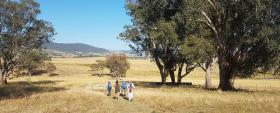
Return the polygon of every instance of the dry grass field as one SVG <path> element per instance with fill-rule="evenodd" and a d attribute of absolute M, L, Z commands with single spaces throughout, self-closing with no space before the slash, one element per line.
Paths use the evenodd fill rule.
<path fill-rule="evenodd" d="M 244 89 L 236 92 L 223 92 L 216 90 L 205 90 L 202 88 L 204 83 L 204 72 L 198 69 L 193 72 L 186 78 L 184 78 L 184 82 L 192 82 L 195 87 L 189 87 L 185 86 L 177 87 L 169 87 L 171 86 L 160 87 L 140 84 L 146 82 L 160 82 L 160 78 L 155 63 L 148 61 L 150 60 L 134 59 L 129 60 L 131 64 L 131 69 L 128 71 L 126 80 L 132 81 L 136 81 L 135 99 L 133 102 L 129 102 L 124 99 L 115 100 L 111 97 L 106 96 L 105 91 L 105 86 L 107 81 L 114 81 L 114 79 L 107 77 L 102 77 L 92 76 L 92 72 L 89 71 L 89 65 L 97 60 L 101 60 L 105 58 L 55 58 L 51 61 L 57 66 L 56 75 L 58 76 L 50 77 L 45 74 L 31 77 L 32 78 L 26 77 L 10 80 L 8 85 L 4 87 L 0 87 L 0 113 L 171 113 L 175 112 L 180 113 L 280 113 L 280 80 L 272 79 L 236 79 L 235 88 Z M 218 84 L 218 72 L 217 67 L 214 67 L 212 72 L 213 78 L 213 84 L 216 88 Z"/>

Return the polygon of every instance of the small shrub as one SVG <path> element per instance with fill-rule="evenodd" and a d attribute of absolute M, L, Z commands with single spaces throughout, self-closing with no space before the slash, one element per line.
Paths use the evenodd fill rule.
<path fill-rule="evenodd" d="M 130 67 L 130 65 L 128 61 L 127 56 L 124 54 L 112 54 L 108 56 L 107 55 L 106 62 L 106 66 L 110 71 L 111 76 L 116 77 L 125 77 L 126 75 L 126 73 Z"/>
<path fill-rule="evenodd" d="M 126 75 L 126 73 L 130 67 L 130 65 L 128 61 L 127 56 L 124 54 L 112 54 L 108 56 L 107 56 L 105 61 L 99 60 L 95 61 L 98 63 L 93 64 L 89 67 L 92 69 L 90 70 L 95 72 L 94 74 L 101 76 L 104 74 L 103 71 L 106 68 L 110 70 L 110 74 L 109 75 L 113 77 L 125 77 Z"/>

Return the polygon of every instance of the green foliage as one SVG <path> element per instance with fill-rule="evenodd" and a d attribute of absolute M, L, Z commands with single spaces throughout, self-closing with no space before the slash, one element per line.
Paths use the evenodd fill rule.
<path fill-rule="evenodd" d="M 145 53 L 153 58 L 157 65 L 161 74 L 164 83 L 166 77 L 169 73 L 174 84 L 174 73 L 179 65 L 183 67 L 181 64 L 187 64 L 187 66 L 191 66 L 190 70 L 185 73 L 189 73 L 197 64 L 202 63 L 207 59 L 214 56 L 211 49 L 216 49 L 213 47 L 206 47 L 213 41 L 209 41 L 199 42 L 205 44 L 196 44 L 194 48 L 202 48 L 207 50 L 200 51 L 192 50 L 192 47 L 186 47 L 188 40 L 198 40 L 209 37 L 210 31 L 205 29 L 205 25 L 197 24 L 196 20 L 200 15 L 198 14 L 199 10 L 195 9 L 204 2 L 192 0 L 180 0 L 176 1 L 170 0 L 128 0 L 127 4 L 128 16 L 129 14 L 132 18 L 133 25 L 124 27 L 125 31 L 119 35 L 119 39 L 129 42 L 131 44 L 130 47 L 140 54 Z M 189 52 L 196 54 L 194 58 Z M 182 75 L 177 75 L 180 77 Z M 196 5 L 197 2 L 199 5 Z"/>
<path fill-rule="evenodd" d="M 33 71 L 34 71 L 40 67 L 44 65 L 45 61 L 49 59 L 48 55 L 46 54 L 48 53 L 46 53 L 41 50 L 34 50 L 27 53 L 25 53 L 20 57 L 20 61 L 18 62 L 21 62 L 20 66 L 21 70 L 27 70 L 30 75 L 32 75 Z"/>
<path fill-rule="evenodd" d="M 228 0 L 224 1 L 220 0 L 207 0 L 203 1 L 193 0 L 128 0 L 127 5 L 128 14 L 132 17 L 132 26 L 125 26 L 125 31 L 121 33 L 119 39 L 129 42 L 131 47 L 139 53 L 148 53 L 155 60 L 163 79 L 170 73 L 172 82 L 175 80 L 172 77 L 178 65 L 182 67 L 182 64 L 185 64 L 193 69 L 193 66 L 200 65 L 206 62 L 217 56 L 219 60 L 220 74 L 221 82 L 227 83 L 219 86 L 227 86 L 223 89 L 231 88 L 235 76 L 240 75 L 245 76 L 250 75 L 259 70 L 263 71 L 276 70 L 279 68 L 280 44 L 279 38 L 280 26 L 279 17 L 280 3 L 276 0 Z"/>
<path fill-rule="evenodd" d="M 228 0 L 225 2 L 221 0 L 208 0 L 208 9 L 204 9 L 201 14 L 205 18 L 200 21 L 206 24 L 212 31 L 214 38 L 214 45 L 217 49 L 217 55 L 219 60 L 220 74 L 220 83 L 219 87 L 223 90 L 229 90 L 233 89 L 233 85 L 234 79 L 237 75 L 247 76 L 252 74 L 258 70 L 266 71 L 273 68 L 279 64 L 277 60 L 280 56 L 279 38 L 279 25 L 278 20 L 280 14 L 275 11 L 279 10 L 279 2 L 272 0 L 235 0 L 237 1 Z"/>
<path fill-rule="evenodd" d="M 176 23 L 173 21 L 167 22 L 162 20 L 158 22 L 156 26 L 158 26 L 154 29 L 156 30 L 151 30 L 151 37 L 153 41 L 154 39 L 154 42 L 161 45 L 161 49 L 164 51 L 167 51 L 168 48 L 176 47 L 179 43 L 178 39 L 178 35 L 176 33 Z"/>
<path fill-rule="evenodd" d="M 18 1 L 12 0 L 1 0 L 0 3 L 0 68 L 0 75 L 3 80 L 10 76 L 16 71 L 18 70 L 21 63 L 20 61 L 21 57 L 35 49 L 41 49 L 42 45 L 43 44 L 50 41 L 52 36 L 54 35 L 54 30 L 52 26 L 49 22 L 42 20 L 37 19 L 37 17 L 40 13 L 39 5 L 36 1 L 32 0 L 22 0 Z"/>
<path fill-rule="evenodd" d="M 1 7 L 1 39 L 1 47 L 3 47 L 3 49 L 9 49 L 9 47 L 13 48 L 20 47 L 22 46 L 18 45 L 14 45 L 17 44 L 25 45 L 21 48 L 27 48 L 40 47 L 43 42 L 49 41 L 50 37 L 54 34 L 53 31 L 54 31 L 50 23 L 46 21 L 36 19 L 37 15 L 40 13 L 39 4 L 36 2 L 32 0 L 22 0 L 19 2 L 8 0 L 2 0 L 2 2 L 0 2 L 3 7 Z"/>
<path fill-rule="evenodd" d="M 181 52 L 183 56 L 186 60 L 186 62 L 191 63 L 195 62 L 198 63 L 205 63 L 206 61 L 206 60 L 214 58 L 215 48 L 212 44 L 213 43 L 209 43 L 209 40 L 206 39 L 202 37 L 203 38 L 199 38 L 195 36 L 190 36 L 185 42 L 181 49 Z M 189 62 L 190 61 L 192 62 Z"/>

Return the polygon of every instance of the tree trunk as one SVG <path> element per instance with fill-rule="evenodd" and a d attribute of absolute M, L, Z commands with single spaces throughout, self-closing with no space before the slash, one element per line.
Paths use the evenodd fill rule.
<path fill-rule="evenodd" d="M 31 77 L 33 72 L 32 71 L 28 71 L 29 77 Z"/>
<path fill-rule="evenodd" d="M 161 73 L 161 81 L 164 86 L 166 84 L 166 80 L 167 76 L 168 73 L 163 69 Z"/>
<path fill-rule="evenodd" d="M 222 61 L 219 63 L 219 67 L 220 73 L 219 72 L 220 78 L 219 89 L 224 90 L 222 91 L 227 91 L 234 90 L 233 84 L 234 80 L 234 75 L 231 71 L 232 68 L 229 63 L 225 62 L 226 61 Z"/>
<path fill-rule="evenodd" d="M 159 58 L 157 57 L 155 57 L 155 61 L 159 70 L 161 76 L 161 80 L 162 84 L 166 84 L 166 80 L 167 74 L 168 74 L 166 70 L 160 62 Z"/>
<path fill-rule="evenodd" d="M 173 70 L 169 70 L 169 72 L 172 84 L 174 85 L 176 83 L 174 71 Z"/>
<path fill-rule="evenodd" d="M 211 68 L 212 64 L 211 66 L 211 61 L 208 60 L 205 64 L 206 73 L 205 74 L 205 87 L 206 89 L 210 89 L 212 87 L 211 78 Z"/>
<path fill-rule="evenodd" d="M 6 81 L 5 77 L 1 76 L 0 82 L 0 86 L 8 84 L 7 83 L 7 79 Z"/>
<path fill-rule="evenodd" d="M 183 63 L 179 65 L 179 68 L 177 78 L 177 83 L 179 86 L 182 82 L 182 71 L 184 64 Z"/>

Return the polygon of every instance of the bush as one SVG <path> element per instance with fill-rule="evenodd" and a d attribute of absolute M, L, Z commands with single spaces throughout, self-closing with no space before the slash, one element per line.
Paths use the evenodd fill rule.
<path fill-rule="evenodd" d="M 106 66 L 110 71 L 110 75 L 114 77 L 125 77 L 126 75 L 126 73 L 130 67 L 130 65 L 128 61 L 127 56 L 124 54 L 112 54 L 108 56 L 107 56 L 106 60 L 105 64 L 106 62 Z"/>
<path fill-rule="evenodd" d="M 109 75 L 113 77 L 125 77 L 126 75 L 126 73 L 130 67 L 130 65 L 125 54 L 112 54 L 108 56 L 107 56 L 105 61 L 99 60 L 95 61 L 98 63 L 91 64 L 90 68 L 92 69 L 90 70 L 96 72 L 93 74 L 101 76 L 103 75 L 103 70 L 106 68 L 110 70 L 110 74 Z"/>

